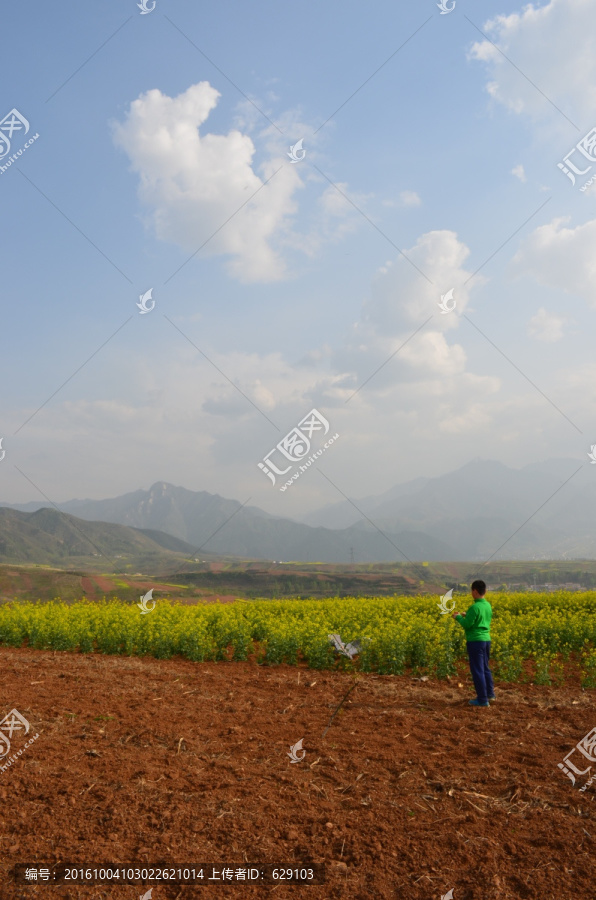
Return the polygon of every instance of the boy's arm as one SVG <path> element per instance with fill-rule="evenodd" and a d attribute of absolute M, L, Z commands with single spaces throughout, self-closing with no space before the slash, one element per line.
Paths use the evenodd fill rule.
<path fill-rule="evenodd" d="M 477 612 L 473 604 L 467 611 L 465 615 L 460 614 L 454 618 L 466 631 L 476 624 L 477 615 L 476 614 Z"/>

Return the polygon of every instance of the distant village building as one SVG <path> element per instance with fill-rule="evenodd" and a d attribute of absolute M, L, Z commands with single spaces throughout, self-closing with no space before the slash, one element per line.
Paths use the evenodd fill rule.
<path fill-rule="evenodd" d="M 528 591 L 534 592 L 549 593 L 559 591 L 585 591 L 589 589 L 578 583 L 563 583 L 559 584 L 551 583 L 539 584 L 517 583 L 500 583 L 498 584 L 487 584 L 487 591 L 497 592 L 506 590 L 511 591 L 523 592 Z"/>
<path fill-rule="evenodd" d="M 538 584 L 529 586 L 528 591 L 544 592 L 554 592 L 563 590 L 568 591 L 585 591 L 586 589 L 581 584 L 575 583 L 567 583 L 559 584 L 548 583 L 540 585 Z"/>

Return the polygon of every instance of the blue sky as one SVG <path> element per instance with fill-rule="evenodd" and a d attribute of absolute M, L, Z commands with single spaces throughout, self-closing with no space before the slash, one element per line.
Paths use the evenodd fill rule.
<path fill-rule="evenodd" d="M 556 165 L 596 124 L 596 0 L 553 0 L 528 6 L 506 0 L 456 0 L 454 11 L 441 15 L 435 2 L 312 3 L 202 3 L 162 0 L 145 16 L 134 2 L 64 3 L 34 9 L 14 5 L 3 12 L 4 64 L 1 119 L 15 107 L 31 126 L 26 138 L 14 133 L 9 158 L 32 134 L 40 135 L 0 176 L 4 258 L 0 340 L 2 360 L 0 499 L 9 502 L 115 496 L 162 480 L 243 500 L 292 518 L 341 497 L 312 467 L 287 493 L 273 486 L 256 464 L 314 407 L 341 437 L 317 465 L 351 498 L 379 492 L 420 475 L 437 476 L 479 456 L 518 466 L 549 457 L 575 457 L 592 476 L 587 453 L 596 440 L 594 334 L 596 311 L 596 187 L 579 191 L 596 167 L 572 184 Z M 452 288 L 457 309 L 442 316 L 437 302 Z M 151 288 L 156 308 L 142 316 L 135 304 Z M 286 154 L 300 138 L 307 155 L 294 165 Z M 392 355 L 390 361 L 353 397 L 355 390 Z"/>

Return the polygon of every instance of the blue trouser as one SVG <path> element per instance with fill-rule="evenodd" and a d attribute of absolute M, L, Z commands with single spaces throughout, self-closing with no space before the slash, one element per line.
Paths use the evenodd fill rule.
<path fill-rule="evenodd" d="M 491 641 L 467 641 L 467 648 L 472 676 L 477 695 L 477 699 L 482 702 L 487 701 L 489 696 L 494 696 L 494 685 L 491 671 L 489 667 Z"/>

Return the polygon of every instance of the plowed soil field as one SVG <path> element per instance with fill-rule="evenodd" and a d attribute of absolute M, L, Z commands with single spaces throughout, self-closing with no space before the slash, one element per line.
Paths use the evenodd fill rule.
<path fill-rule="evenodd" d="M 199 897 L 327 898 L 437 900 L 446 894 L 456 900 L 594 900 L 596 894 L 594 785 L 581 794 L 556 765 L 595 724 L 594 693 L 571 683 L 562 688 L 497 684 L 497 701 L 488 709 L 469 708 L 472 685 L 465 668 L 448 682 L 419 681 L 411 678 L 314 671 L 301 668 L 114 657 L 0 648 L 1 717 L 16 708 L 39 736 L 0 776 L 0 900 L 35 898 L 141 898 L 152 887 L 151 900 Z M 17 883 L 11 872 L 15 863 L 39 867 L 66 863 L 82 869 L 104 866 L 191 867 L 200 862 L 221 868 L 265 864 L 296 867 L 324 862 L 327 882 L 322 886 L 241 884 L 63 884 Z M 302 738 L 305 756 L 293 764 L 287 752 Z M 333 713 L 351 686 L 352 690 L 323 738 Z M 11 739 L 13 755 L 27 740 L 16 734 Z"/>

